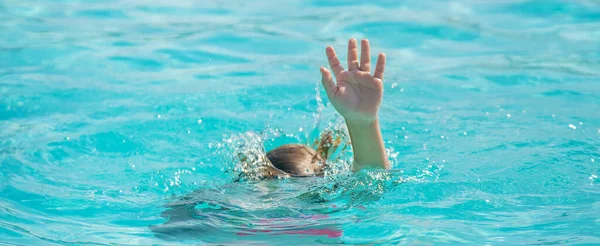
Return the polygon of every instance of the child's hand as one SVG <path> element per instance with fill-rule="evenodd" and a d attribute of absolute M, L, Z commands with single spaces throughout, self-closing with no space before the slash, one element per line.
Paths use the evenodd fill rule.
<path fill-rule="evenodd" d="M 368 40 L 364 39 L 361 43 L 361 54 L 360 65 L 358 59 L 357 42 L 353 37 L 348 44 L 348 71 L 344 70 L 333 48 L 329 45 L 326 49 L 326 54 L 328 58 L 329 64 L 335 75 L 336 79 L 335 84 L 329 70 L 321 66 L 322 82 L 324 87 L 331 102 L 338 112 L 345 118 L 348 123 L 357 124 L 368 124 L 374 122 L 377 118 L 377 112 L 382 100 L 383 92 L 383 76 L 385 65 L 385 54 L 379 53 L 374 75 L 370 75 L 371 69 L 370 49 Z"/>

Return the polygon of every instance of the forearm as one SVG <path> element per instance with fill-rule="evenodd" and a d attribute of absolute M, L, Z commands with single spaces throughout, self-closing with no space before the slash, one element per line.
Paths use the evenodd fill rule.
<path fill-rule="evenodd" d="M 389 163 L 387 159 L 386 153 L 380 129 L 378 119 L 373 122 L 366 124 L 356 124 L 346 121 L 346 124 L 350 135 L 354 156 L 353 170 L 356 171 L 360 170 L 364 168 L 371 167 L 386 169 L 390 169 Z"/>

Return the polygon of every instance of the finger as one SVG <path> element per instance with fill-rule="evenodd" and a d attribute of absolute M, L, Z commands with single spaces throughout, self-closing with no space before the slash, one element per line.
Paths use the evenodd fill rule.
<path fill-rule="evenodd" d="M 332 70 L 336 76 L 343 71 L 344 71 L 344 69 L 341 64 L 333 48 L 334 47 L 328 46 L 326 49 L 326 54 L 328 58 L 329 66 Z"/>
<path fill-rule="evenodd" d="M 347 58 L 348 62 L 348 70 L 350 71 L 354 70 L 358 70 L 359 68 L 358 58 L 357 43 L 356 39 L 352 38 L 351 38 L 348 43 L 348 54 Z"/>
<path fill-rule="evenodd" d="M 334 82 L 331 74 L 329 70 L 324 67 L 321 67 L 320 72 L 321 70 L 322 78 L 322 83 L 325 90 L 329 99 L 332 100 L 334 96 L 336 90 L 336 86 Z"/>
<path fill-rule="evenodd" d="M 382 80 L 383 80 L 384 73 L 386 60 L 386 57 L 384 53 L 380 53 L 377 60 L 376 68 L 374 73 L 374 77 L 378 78 Z"/>
<path fill-rule="evenodd" d="M 370 54 L 370 45 L 368 40 L 367 39 L 363 39 L 361 42 L 361 53 L 360 70 L 366 72 L 370 72 L 370 65 L 371 67 L 370 61 L 371 63 Z"/>

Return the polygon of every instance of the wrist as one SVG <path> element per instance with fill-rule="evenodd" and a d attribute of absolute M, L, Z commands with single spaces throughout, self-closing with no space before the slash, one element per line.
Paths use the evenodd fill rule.
<path fill-rule="evenodd" d="M 371 119 L 349 119 L 345 118 L 346 125 L 349 127 L 358 128 L 366 127 L 370 127 L 379 125 L 378 119 L 377 115 L 375 118 Z"/>

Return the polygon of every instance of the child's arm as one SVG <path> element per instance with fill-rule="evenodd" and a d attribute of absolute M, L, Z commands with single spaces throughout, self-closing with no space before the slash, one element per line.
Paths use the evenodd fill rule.
<path fill-rule="evenodd" d="M 383 96 L 383 76 L 385 64 L 385 56 L 382 52 L 378 57 L 374 75 L 371 75 L 370 49 L 368 40 L 362 40 L 360 64 L 358 58 L 357 43 L 356 39 L 350 39 L 348 45 L 348 70 L 344 70 L 332 46 L 326 48 L 329 65 L 336 77 L 336 82 L 334 82 L 330 71 L 323 67 L 321 68 L 322 82 L 328 97 L 337 111 L 344 117 L 350 134 L 354 155 L 354 162 L 353 169 L 357 171 L 366 167 L 377 167 L 385 169 L 390 168 L 386 155 L 379 125 L 377 113 Z"/>

